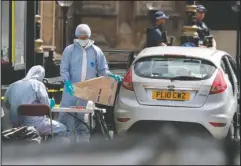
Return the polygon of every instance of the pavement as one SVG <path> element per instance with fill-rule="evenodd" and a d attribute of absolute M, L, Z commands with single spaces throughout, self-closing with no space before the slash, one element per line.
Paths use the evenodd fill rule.
<path fill-rule="evenodd" d="M 15 144 L 14 143 L 2 145 L 2 165 L 36 165 L 37 162 L 40 165 L 97 165 L 170 165 L 226 165 L 227 161 L 227 151 L 223 148 L 222 143 L 211 139 L 206 139 L 205 137 L 195 136 L 186 136 L 181 139 L 172 135 L 167 135 L 163 134 L 161 135 L 156 135 L 127 137 L 124 139 L 118 139 L 110 141 L 101 140 L 97 140 L 90 143 L 81 143 L 77 144 L 73 143 L 62 143 L 55 141 L 41 144 L 41 146 L 32 144 L 27 145 Z M 233 164 L 240 165 L 240 152 L 232 155 L 231 157 Z"/>

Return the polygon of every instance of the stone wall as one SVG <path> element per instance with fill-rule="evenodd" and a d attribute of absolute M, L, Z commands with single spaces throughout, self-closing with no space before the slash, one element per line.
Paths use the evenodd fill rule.
<path fill-rule="evenodd" d="M 81 23 L 85 23 L 89 25 L 92 31 L 92 38 L 98 46 L 99 46 L 103 49 L 123 49 L 130 50 L 143 48 L 146 36 L 145 33 L 148 26 L 148 10 L 146 6 L 146 1 L 74 1 L 68 12 L 67 37 L 67 44 L 71 44 L 74 38 L 74 32 L 77 25 Z M 62 53 L 63 27 L 63 19 L 60 6 L 56 2 L 50 1 L 42 1 L 42 32 L 42 38 L 44 42 L 44 45 L 54 45 L 56 48 L 56 53 L 60 54 Z M 169 36 L 180 36 L 183 23 L 183 18 L 185 7 L 185 1 L 156 1 L 159 8 L 171 16 L 171 19 L 167 22 L 166 27 Z"/>
<path fill-rule="evenodd" d="M 55 14 L 55 10 L 56 6 L 54 1 L 41 1 L 40 9 L 41 17 L 41 38 L 43 41 L 43 45 L 44 47 L 53 46 L 55 45 L 55 33 L 56 29 L 54 28 L 58 27 L 55 25 L 55 18 L 56 20 Z"/>
<path fill-rule="evenodd" d="M 227 31 L 217 30 L 212 30 L 211 32 L 213 35 L 216 41 L 217 45 L 217 49 L 226 51 L 228 53 L 234 57 L 236 56 L 237 42 L 237 32 L 235 31 L 225 30 Z M 228 39 L 228 43 L 227 41 L 226 39 Z"/>

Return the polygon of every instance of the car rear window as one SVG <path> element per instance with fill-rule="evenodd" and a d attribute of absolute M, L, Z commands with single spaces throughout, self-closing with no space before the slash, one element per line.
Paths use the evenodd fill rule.
<path fill-rule="evenodd" d="M 166 57 L 162 56 L 158 57 L 157 56 L 153 57 L 145 57 L 138 60 L 134 65 L 134 70 L 135 74 L 141 77 L 157 79 L 170 79 L 176 77 L 194 77 L 200 79 L 198 80 L 202 80 L 210 78 L 213 74 L 215 72 L 216 68 L 210 61 L 200 59 L 184 57 Z"/>

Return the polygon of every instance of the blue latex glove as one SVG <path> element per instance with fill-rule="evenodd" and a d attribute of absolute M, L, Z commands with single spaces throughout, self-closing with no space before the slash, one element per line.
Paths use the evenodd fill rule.
<path fill-rule="evenodd" d="M 108 77 L 110 77 L 114 79 L 119 83 L 122 82 L 122 77 L 118 75 L 113 74 L 109 74 Z"/>
<path fill-rule="evenodd" d="M 180 46 L 187 47 L 196 47 L 194 43 L 190 42 L 187 42 L 182 45 Z"/>
<path fill-rule="evenodd" d="M 65 84 L 66 89 L 67 93 L 69 93 L 72 97 L 74 94 L 74 92 L 72 83 L 68 80 L 64 82 Z"/>
<path fill-rule="evenodd" d="M 56 99 L 53 98 L 49 99 L 50 106 L 49 104 L 50 108 L 56 107 L 55 106 L 55 100 Z"/>

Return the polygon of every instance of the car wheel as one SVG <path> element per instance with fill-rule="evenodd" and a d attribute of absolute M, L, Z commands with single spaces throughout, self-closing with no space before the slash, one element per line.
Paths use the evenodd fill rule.
<path fill-rule="evenodd" d="M 238 142 L 233 138 L 235 138 L 234 135 L 234 125 L 233 120 L 230 125 L 228 133 L 225 139 L 224 140 L 224 150 L 226 158 L 227 163 L 233 163 L 234 161 L 234 155 L 235 157 L 238 153 L 238 150 L 240 153 L 240 147 L 239 149 L 240 145 L 239 142 Z"/>
<path fill-rule="evenodd" d="M 234 131 L 234 141 L 238 143 L 240 142 L 240 114 L 238 113 L 239 114 L 235 113 L 233 121 Z"/>
<path fill-rule="evenodd" d="M 230 125 L 228 133 L 225 139 L 227 140 L 225 141 L 233 141 L 234 137 L 234 127 L 233 120 Z"/>
<path fill-rule="evenodd" d="M 240 137 L 239 126 L 236 130 L 236 133 L 235 130 L 235 125 L 238 125 L 235 123 L 239 123 L 234 121 L 236 117 L 236 115 L 234 115 L 234 120 L 231 122 L 228 133 L 226 137 L 226 139 L 227 141 L 240 142 Z"/>

